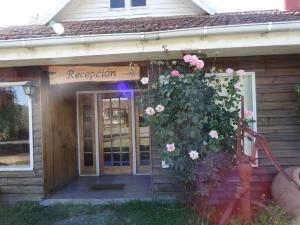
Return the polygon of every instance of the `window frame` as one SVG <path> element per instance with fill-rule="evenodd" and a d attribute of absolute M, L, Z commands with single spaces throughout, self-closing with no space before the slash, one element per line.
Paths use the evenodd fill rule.
<path fill-rule="evenodd" d="M 145 2 L 146 4 L 142 6 L 133 6 L 133 0 L 130 0 L 130 4 L 131 8 L 135 9 L 136 8 L 144 8 L 148 6 L 148 0 L 145 0 Z"/>
<path fill-rule="evenodd" d="M 152 174 L 151 169 L 153 164 L 152 155 L 152 131 L 150 126 L 148 127 L 149 131 L 149 165 L 141 165 L 140 160 L 141 156 L 140 158 L 141 153 L 140 148 L 141 147 L 136 144 L 140 144 L 140 131 L 138 113 L 138 104 L 135 97 L 142 96 L 146 93 L 147 89 L 135 89 L 133 99 L 134 99 L 135 117 L 135 128 L 134 126 L 135 132 L 135 141 L 134 145 L 136 146 L 136 159 L 137 175 L 147 175 Z M 137 139 L 139 136 L 139 140 Z"/>
<path fill-rule="evenodd" d="M 122 10 L 126 9 L 126 0 L 122 0 L 124 1 L 124 7 L 113 8 L 111 2 L 114 0 L 109 0 L 109 9 L 112 10 Z"/>
<path fill-rule="evenodd" d="M 253 119 L 255 122 L 251 125 L 253 125 L 252 128 L 256 133 L 257 131 L 257 109 L 256 90 L 256 79 L 255 72 L 246 72 L 242 75 L 240 76 L 244 77 L 249 76 L 251 79 L 252 99 L 252 105 Z M 229 78 L 233 76 L 233 75 L 225 73 L 217 73 L 213 74 L 205 74 L 209 76 L 214 75 L 216 75 L 216 77 L 227 77 Z M 245 154 L 247 155 L 251 155 L 251 151 L 255 141 L 255 138 L 253 138 L 251 149 L 245 149 Z M 257 159 L 255 164 L 252 164 L 253 167 L 258 167 L 259 163 L 258 162 L 258 150 L 256 154 L 256 159 Z"/>
<path fill-rule="evenodd" d="M 17 165 L 9 166 L 0 166 L 0 172 L 19 171 L 33 171 L 34 167 L 33 150 L 33 134 L 32 115 L 32 99 L 29 95 L 28 98 L 28 111 L 29 135 L 29 154 L 30 164 L 27 166 L 15 166 Z M 24 81 L 20 82 L 0 82 L 0 86 L 1 88 L 6 87 L 21 86 L 25 85 L 25 84 L 30 81 Z"/>

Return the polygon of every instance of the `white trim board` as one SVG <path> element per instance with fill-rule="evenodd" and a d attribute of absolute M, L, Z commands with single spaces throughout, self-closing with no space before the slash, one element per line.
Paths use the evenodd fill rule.
<path fill-rule="evenodd" d="M 131 90 L 131 98 L 132 98 L 130 102 L 131 112 L 131 118 L 132 116 L 131 122 L 132 130 L 131 128 L 132 134 L 132 156 L 133 166 L 132 164 L 133 175 L 136 175 L 137 171 L 137 167 L 136 146 L 136 127 L 135 104 L 135 97 L 134 90 Z"/>
<path fill-rule="evenodd" d="M 41 16 L 38 20 L 38 24 L 43 25 L 47 24 L 48 23 L 60 12 L 73 0 L 59 0 L 61 1 L 54 4 L 51 9 L 47 9 L 47 14 L 45 11 L 45 14 L 41 14 Z"/>
<path fill-rule="evenodd" d="M 215 6 L 211 4 L 208 0 L 191 0 L 192 4 L 193 3 L 201 9 L 207 12 L 208 14 L 213 15 L 217 13 L 216 8 Z"/>
<path fill-rule="evenodd" d="M 100 157 L 99 150 L 100 152 L 99 144 L 100 146 L 99 137 L 99 122 L 98 101 L 97 93 L 94 93 L 94 106 L 95 124 L 95 134 L 96 152 L 96 175 L 100 175 Z"/>

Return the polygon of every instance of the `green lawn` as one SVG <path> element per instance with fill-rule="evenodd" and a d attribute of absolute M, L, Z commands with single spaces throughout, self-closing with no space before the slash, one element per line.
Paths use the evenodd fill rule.
<path fill-rule="evenodd" d="M 0 205 L 0 225 L 84 225 L 156 225 L 212 225 L 206 221 L 196 216 L 196 214 L 187 209 L 181 204 L 164 204 L 152 202 L 141 202 L 137 201 L 118 205 L 112 204 L 105 206 L 61 205 L 46 207 L 42 207 L 35 203 L 25 203 L 8 206 Z M 277 207 L 272 206 L 273 211 L 277 218 L 275 218 L 264 212 L 260 214 L 255 222 L 250 225 L 288 225 L 290 224 L 285 214 Z M 231 225 L 240 225 L 236 222 L 232 222 Z"/>

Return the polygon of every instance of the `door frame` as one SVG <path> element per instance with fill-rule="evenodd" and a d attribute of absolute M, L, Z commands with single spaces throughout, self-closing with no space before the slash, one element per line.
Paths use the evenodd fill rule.
<path fill-rule="evenodd" d="M 78 170 L 79 176 L 100 176 L 100 150 L 99 145 L 100 147 L 99 132 L 99 116 L 97 95 L 103 93 L 120 93 L 119 90 L 107 90 L 103 91 L 76 91 L 76 97 L 77 131 L 77 144 Z M 96 173 L 92 174 L 86 174 L 82 173 L 81 168 L 81 156 L 80 139 L 81 135 L 80 130 L 80 117 L 79 98 L 80 94 L 93 94 L 94 101 L 94 105 L 95 131 L 96 157 Z M 135 100 L 134 102 L 135 91 L 142 91 L 140 90 L 135 90 L 122 90 L 121 92 L 130 93 L 132 100 L 128 102 L 130 102 L 131 120 L 132 146 L 132 175 L 137 175 L 137 167 L 136 136 L 136 130 L 135 126 L 136 122 L 135 113 Z"/>
<path fill-rule="evenodd" d="M 102 92 L 104 93 L 97 94 L 98 105 L 99 125 L 99 133 L 100 159 L 99 157 L 100 163 L 100 174 L 108 175 L 119 174 L 133 174 L 133 137 L 132 118 L 133 113 L 132 112 L 132 100 L 133 100 L 131 92 L 127 92 L 125 93 L 129 96 L 126 96 L 128 107 L 128 127 L 129 149 L 129 156 L 130 164 L 126 166 L 105 166 L 104 161 L 104 154 L 105 156 L 104 149 L 104 143 L 103 139 L 104 135 L 103 104 L 102 99 L 120 98 L 122 97 L 122 93 L 118 92 Z M 106 95 L 108 96 L 110 97 L 106 97 Z"/>

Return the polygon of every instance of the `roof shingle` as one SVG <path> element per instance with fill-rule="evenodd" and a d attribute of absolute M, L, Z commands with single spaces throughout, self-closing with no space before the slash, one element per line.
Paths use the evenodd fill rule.
<path fill-rule="evenodd" d="M 96 34 L 132 33 L 143 32 L 159 31 L 201 27 L 247 24 L 273 22 L 296 21 L 300 21 L 300 11 L 287 11 L 269 10 L 267 11 L 241 12 L 233 13 L 224 13 L 212 15 L 161 17 L 151 17 L 131 19 L 122 19 L 102 20 L 69 22 L 63 23 L 66 32 L 61 36 L 93 35 Z M 0 28 L 0 40 L 26 39 L 31 38 L 53 37 L 58 35 L 54 33 L 51 27 L 47 25 L 26 25 L 22 26 L 18 26 L 4 27 Z"/>

